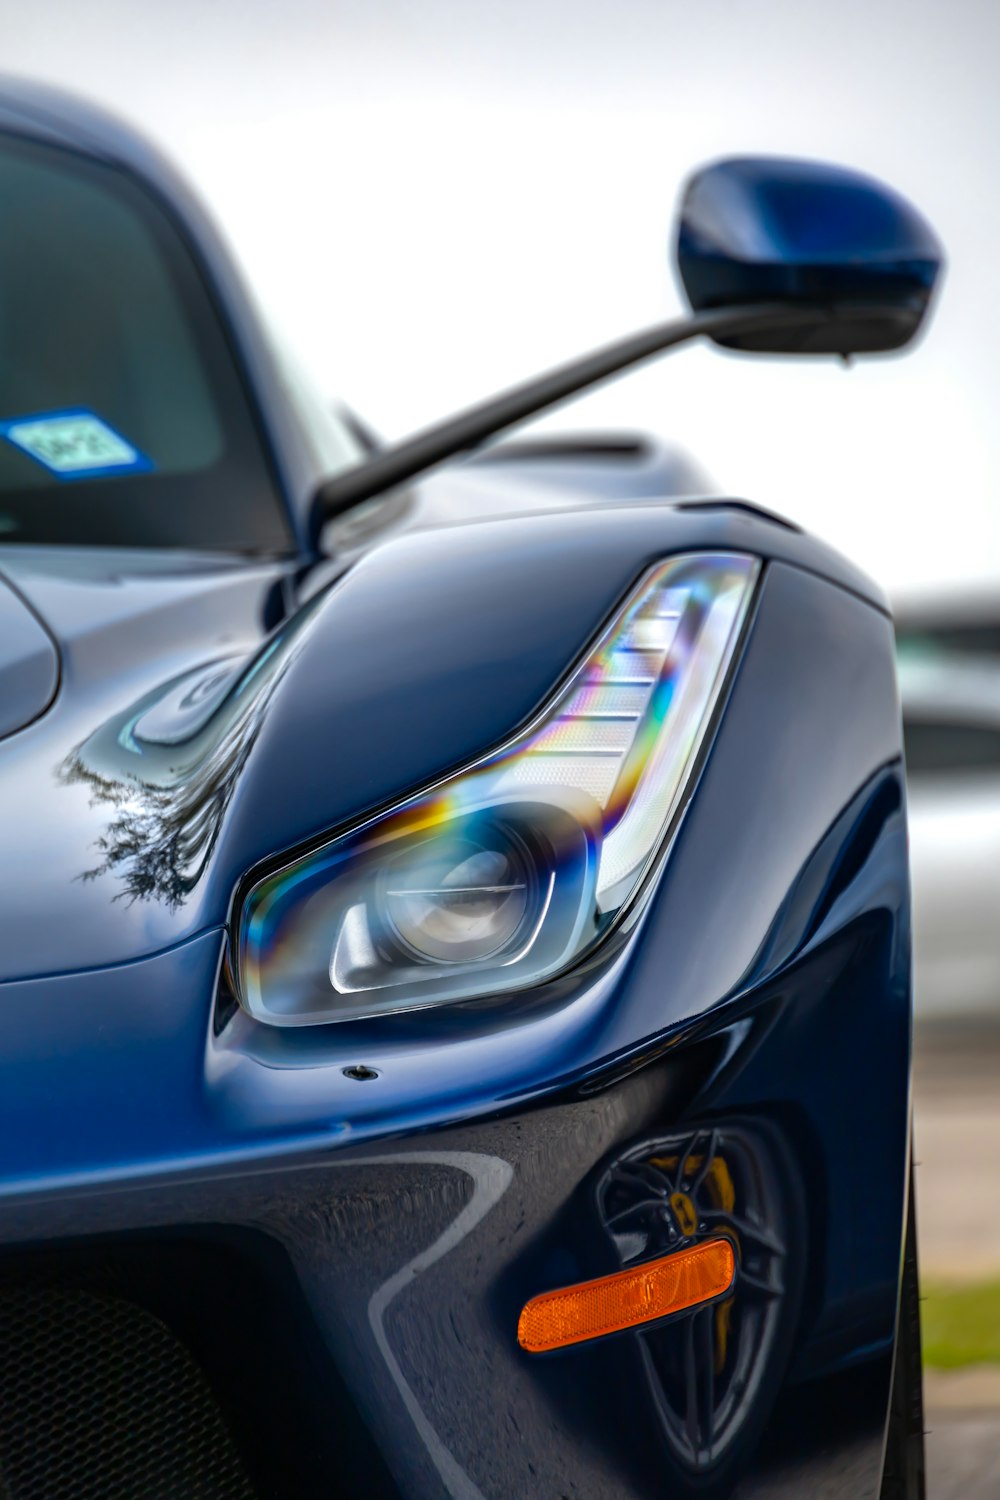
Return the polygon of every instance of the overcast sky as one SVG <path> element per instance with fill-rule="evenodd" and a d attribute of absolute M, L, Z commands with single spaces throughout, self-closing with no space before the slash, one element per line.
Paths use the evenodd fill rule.
<path fill-rule="evenodd" d="M 753 360 L 697 348 L 633 375 L 548 419 L 550 426 L 641 425 L 682 443 L 725 488 L 791 515 L 850 553 L 898 594 L 935 583 L 1000 578 L 1000 423 L 997 418 L 1000 238 L 1000 2 L 991 0 L 586 0 L 139 0 L 0 0 L 4 69 L 75 87 L 142 124 L 187 169 L 222 221 L 264 303 L 330 394 L 341 392 L 386 435 L 400 434 L 553 362 L 680 308 L 666 252 L 677 189 L 690 167 L 719 154 L 770 151 L 840 160 L 886 178 L 921 206 L 943 237 L 951 264 L 932 326 L 914 353 L 844 369 L 832 363 Z"/>

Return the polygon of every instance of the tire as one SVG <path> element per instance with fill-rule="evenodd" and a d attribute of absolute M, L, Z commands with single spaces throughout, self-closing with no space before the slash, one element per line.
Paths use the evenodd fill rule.
<path fill-rule="evenodd" d="M 925 1500 L 924 1423 L 919 1288 L 914 1181 L 911 1149 L 908 1197 L 896 1346 L 880 1500 Z"/>

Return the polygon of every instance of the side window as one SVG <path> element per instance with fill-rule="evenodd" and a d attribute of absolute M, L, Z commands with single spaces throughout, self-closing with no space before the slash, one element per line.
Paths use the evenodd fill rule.
<path fill-rule="evenodd" d="M 283 343 L 276 342 L 273 347 L 291 405 L 298 416 L 304 441 L 308 444 L 318 468 L 326 476 L 331 477 L 360 462 L 365 456 L 365 449 L 357 436 L 335 408 L 320 396 L 318 389 L 295 354 Z"/>
<path fill-rule="evenodd" d="M 124 172 L 68 150 L 0 135 L 0 197 L 4 210 L 4 232 L 0 237 L 0 541 L 283 550 L 289 546 L 288 526 L 250 399 L 219 311 L 183 236 L 154 195 Z"/>
<path fill-rule="evenodd" d="M 222 425 L 177 288 L 165 273 L 155 238 L 141 216 L 90 176 L 20 150 L 0 150 L 0 201 L 17 211 L 17 233 L 0 236 L 0 410 L 6 418 L 89 408 L 152 460 L 158 473 L 180 473 L 209 467 L 220 459 L 224 444 Z M 0 489 L 42 487 L 52 482 L 52 472 L 14 443 L 0 444 Z"/>

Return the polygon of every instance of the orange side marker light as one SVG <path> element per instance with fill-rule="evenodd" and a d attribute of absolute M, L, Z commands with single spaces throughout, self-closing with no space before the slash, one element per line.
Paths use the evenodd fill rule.
<path fill-rule="evenodd" d="M 731 1288 L 735 1273 L 735 1257 L 731 1242 L 720 1237 L 604 1277 L 541 1294 L 527 1302 L 518 1321 L 518 1342 L 528 1353 L 544 1353 L 658 1320 L 716 1298 Z"/>

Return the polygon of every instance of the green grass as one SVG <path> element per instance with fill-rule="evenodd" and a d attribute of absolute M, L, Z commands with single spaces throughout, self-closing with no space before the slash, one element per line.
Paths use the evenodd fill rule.
<path fill-rule="evenodd" d="M 980 1364 L 1000 1364 L 1000 1279 L 983 1283 L 951 1286 L 932 1283 L 922 1285 L 922 1331 L 924 1364 L 942 1369 L 951 1369 Z"/>

